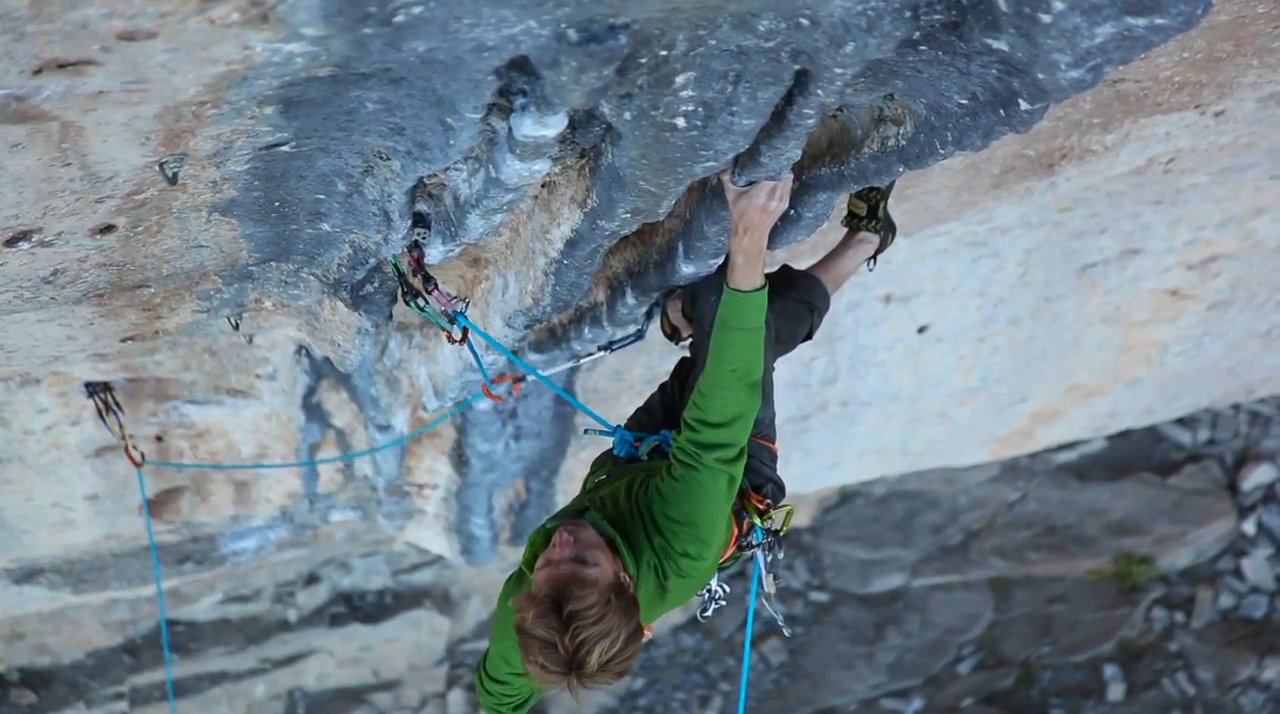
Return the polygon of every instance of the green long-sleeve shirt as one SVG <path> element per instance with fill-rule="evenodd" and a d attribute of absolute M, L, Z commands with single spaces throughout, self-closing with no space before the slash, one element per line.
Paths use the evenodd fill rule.
<path fill-rule="evenodd" d="M 705 366 L 694 387 L 678 429 L 672 436 L 669 459 L 621 465 L 608 461 L 588 474 L 579 495 L 532 533 L 519 568 L 508 577 L 501 592 L 492 621 L 489 646 L 476 672 L 476 694 L 483 709 L 491 714 L 525 714 L 543 694 L 524 669 L 518 646 L 510 600 L 529 587 L 535 564 L 560 523 L 577 517 L 589 521 L 615 548 L 627 573 L 632 576 L 643 622 L 649 623 L 690 600 L 712 577 L 731 536 L 730 514 L 740 487 L 752 426 L 760 407 L 764 369 L 765 320 L 768 303 L 768 288 L 745 293 L 726 286 L 717 312 Z"/>

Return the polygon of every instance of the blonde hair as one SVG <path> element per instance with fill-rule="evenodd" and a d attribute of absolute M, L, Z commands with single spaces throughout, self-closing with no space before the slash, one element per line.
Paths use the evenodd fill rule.
<path fill-rule="evenodd" d="M 567 689 L 576 700 L 583 690 L 612 684 L 630 674 L 645 638 L 645 630 L 640 621 L 639 603 L 630 586 L 620 578 L 604 585 L 588 580 L 568 579 L 559 583 L 554 590 L 542 593 L 524 592 L 512 600 L 517 638 L 525 668 L 536 683 L 548 689 Z"/>

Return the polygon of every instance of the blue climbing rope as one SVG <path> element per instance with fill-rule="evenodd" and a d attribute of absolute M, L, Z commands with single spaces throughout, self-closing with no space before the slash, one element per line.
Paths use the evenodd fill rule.
<path fill-rule="evenodd" d="M 654 449 L 670 450 L 672 431 L 665 430 L 657 434 L 637 434 L 611 423 L 508 348 L 473 322 L 463 312 L 454 312 L 455 320 L 483 339 L 505 357 L 550 388 L 576 408 L 602 425 L 604 429 L 586 429 L 586 433 L 613 438 L 613 450 L 616 455 L 626 458 L 647 458 Z M 749 686 L 751 650 L 763 563 L 762 558 L 754 558 L 755 564 L 753 571 L 744 643 L 738 707 L 738 714 L 746 714 Z M 488 385 L 489 379 L 485 372 L 478 352 L 468 339 L 467 344 Z M 765 534 L 761 526 L 755 525 L 757 539 L 763 539 Z"/>
<path fill-rule="evenodd" d="M 612 452 L 620 458 L 648 460 L 653 451 L 660 450 L 665 454 L 669 454 L 671 450 L 671 440 L 674 433 L 670 430 L 663 430 L 655 434 L 647 434 L 630 431 L 621 426 L 616 426 L 609 430 L 597 429 L 584 429 L 585 434 L 611 438 L 613 442 Z"/>
<path fill-rule="evenodd" d="M 569 392 L 556 383 L 532 365 L 517 355 L 495 338 L 476 325 L 463 312 L 455 312 L 454 317 L 457 322 L 470 329 L 472 333 L 479 336 L 497 351 L 529 374 L 537 379 L 580 411 L 593 419 L 612 434 L 616 426 L 586 405 Z"/>
<path fill-rule="evenodd" d="M 603 427 L 599 433 L 613 438 L 615 450 L 644 457 L 654 449 L 670 449 L 670 431 L 652 435 L 637 435 L 611 423 L 471 321 L 462 311 L 454 311 L 455 321 L 483 339 L 497 351 Z M 382 444 L 333 457 L 287 462 L 243 463 L 239 464 L 153 461 L 144 465 L 181 470 L 205 470 L 220 471 L 301 468 L 351 461 L 398 446 L 438 426 L 469 407 L 484 395 L 483 391 L 453 403 L 447 411 L 420 427 Z M 164 665 L 166 690 L 170 714 L 177 714 L 177 703 L 172 650 L 162 568 L 147 491 L 147 484 L 142 465 L 135 461 L 135 470 L 148 542 L 159 613 L 159 626 Z M 758 559 L 753 576 L 744 647 L 743 664 L 738 712 L 745 714 L 748 689 L 752 638 L 762 565 Z M 487 388 L 491 380 L 478 351 L 469 339 L 465 341 Z M 125 436 L 126 455 L 131 446 Z"/>
<path fill-rule="evenodd" d="M 492 381 L 484 365 L 482 358 L 472 340 L 468 339 L 465 342 L 466 346 L 472 357 L 480 373 L 485 385 L 491 385 Z"/>
<path fill-rule="evenodd" d="M 163 587 L 163 575 L 157 542 L 154 533 L 153 523 L 147 491 L 145 476 L 141 467 L 135 467 L 136 478 L 140 496 L 149 548 L 159 612 L 159 625 L 164 663 L 166 692 L 168 700 L 168 707 L 171 714 L 176 714 L 177 709 L 170 637 L 168 625 L 168 612 Z"/>
<path fill-rule="evenodd" d="M 442 424 L 474 403 L 483 394 L 474 394 L 455 403 L 445 412 L 421 427 L 377 446 L 333 457 L 292 462 L 239 464 L 222 464 L 187 462 L 151 462 L 146 465 L 182 470 L 213 470 L 220 471 L 293 468 L 356 460 L 399 445 Z M 166 692 L 170 714 L 177 714 L 177 702 L 167 604 L 164 592 L 164 580 L 143 468 L 138 465 L 135 469 L 151 560 L 153 579 L 159 611 L 159 626 L 164 663 Z"/>
<path fill-rule="evenodd" d="M 258 470 L 301 468 L 352 461 L 398 446 L 442 424 L 466 409 L 484 395 L 477 393 L 455 403 L 444 413 L 421 427 L 379 445 L 365 449 L 336 456 L 301 461 L 285 462 L 220 464 L 216 463 L 148 461 L 146 465 L 181 470 L 211 470 L 215 471 Z"/>
<path fill-rule="evenodd" d="M 745 714 L 749 688 L 749 675 L 751 659 L 751 649 L 760 582 L 762 575 L 762 560 L 756 557 L 752 578 L 743 648 L 743 658 L 740 685 L 738 708 L 738 714 Z M 757 524 L 755 528 L 757 537 L 763 537 L 762 529 Z"/>

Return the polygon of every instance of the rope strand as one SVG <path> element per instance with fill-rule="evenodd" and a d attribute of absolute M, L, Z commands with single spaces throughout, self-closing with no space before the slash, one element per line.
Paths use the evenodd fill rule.
<path fill-rule="evenodd" d="M 464 313 L 456 312 L 455 319 L 487 342 L 498 352 L 544 384 L 580 411 L 594 420 L 604 428 L 612 431 L 616 426 L 593 410 L 522 358 L 517 355 L 495 338 L 473 323 Z"/>
<path fill-rule="evenodd" d="M 492 380 L 484 365 L 482 358 L 475 346 L 473 341 L 468 339 L 465 343 L 467 348 L 471 355 L 480 373 L 485 385 L 492 386 Z"/>
<path fill-rule="evenodd" d="M 135 467 L 136 477 L 143 513 L 151 561 L 153 578 L 159 610 L 159 627 L 164 664 L 166 692 L 170 714 L 176 714 L 177 708 L 170 636 L 168 625 L 168 611 L 163 586 L 163 575 L 157 542 L 155 537 L 153 523 L 143 468 Z"/>
<path fill-rule="evenodd" d="M 351 461 L 389 449 L 404 443 L 442 424 L 470 406 L 484 395 L 474 394 L 453 404 L 448 411 L 418 428 L 382 444 L 365 449 L 336 456 L 303 461 L 283 462 L 229 464 L 190 462 L 149 461 L 146 465 L 181 470 L 204 470 L 223 471 L 246 470 L 267 470 L 309 467 Z"/>
<path fill-rule="evenodd" d="M 761 561 L 757 559 L 753 571 L 743 649 L 743 654 L 738 707 L 738 714 L 745 714 L 749 689 L 749 680 L 751 657 L 751 650 L 761 575 Z M 759 532 L 759 526 L 756 527 Z"/>
<path fill-rule="evenodd" d="M 422 426 L 382 444 L 337 456 L 301 461 L 232 464 L 216 463 L 155 461 L 146 465 L 179 470 L 205 470 L 220 471 L 301 468 L 351 461 L 398 446 L 438 426 L 469 407 L 483 396 L 482 392 L 454 402 L 446 411 Z M 165 686 L 170 714 L 177 714 L 177 701 L 168 611 L 164 590 L 163 573 L 147 491 L 147 484 L 142 465 L 135 463 L 135 472 L 148 543 L 159 614 L 159 628 L 164 664 Z M 598 423 L 616 437 L 621 428 L 613 424 L 549 378 L 548 374 L 537 369 L 471 321 L 461 310 L 452 313 L 457 322 L 478 335 L 502 355 L 541 382 L 580 411 Z M 753 573 L 744 645 L 738 709 L 738 714 L 745 714 L 748 693 L 752 639 L 763 564 L 758 558 Z M 478 351 L 469 339 L 463 338 L 487 386 L 491 381 Z M 568 363 L 552 369 L 552 373 L 581 364 L 614 351 L 609 349 L 575 363 Z M 432 322 L 436 322 L 432 316 L 415 309 L 419 315 Z M 646 326 L 651 316 L 646 314 Z"/>

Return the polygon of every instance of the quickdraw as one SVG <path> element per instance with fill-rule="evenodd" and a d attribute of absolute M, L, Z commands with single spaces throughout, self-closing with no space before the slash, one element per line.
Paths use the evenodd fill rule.
<path fill-rule="evenodd" d="M 665 298 L 665 293 L 647 308 L 639 327 L 632 332 L 601 344 L 592 352 L 582 355 L 540 372 L 548 377 L 591 362 L 633 345 L 643 340 L 660 309 Z M 504 373 L 494 377 L 493 382 L 503 381 L 512 383 L 514 389 L 533 377 L 529 374 L 514 375 Z M 616 433 L 590 429 L 583 433 L 614 437 Z"/>
<path fill-rule="evenodd" d="M 408 270 L 403 267 L 399 259 L 394 256 L 388 259 L 397 282 L 401 301 L 414 312 L 436 326 L 450 344 L 468 347 L 484 379 L 481 389 L 485 396 L 496 403 L 520 396 L 523 384 L 534 377 L 530 374 L 501 373 L 490 378 L 481 359 L 470 338 L 471 332 L 465 317 L 470 301 L 445 291 L 427 267 L 424 249 L 418 239 L 413 239 L 407 248 Z M 592 352 L 575 358 L 541 372 L 544 378 L 588 363 L 640 342 L 647 334 L 649 327 L 657 316 L 667 295 L 663 293 L 647 308 L 640 326 L 632 332 L 601 344 Z M 493 388 L 502 384 L 511 385 L 507 394 L 500 394 Z"/>
<path fill-rule="evenodd" d="M 425 293 L 437 302 L 441 311 L 450 316 L 455 312 L 466 312 L 470 300 L 445 292 L 426 266 L 424 249 L 419 241 L 415 239 L 409 244 L 408 251 L 411 272 L 420 282 Z"/>
<path fill-rule="evenodd" d="M 111 435 L 119 442 L 126 457 L 135 468 L 141 468 L 145 463 L 145 453 L 134 444 L 128 433 L 124 423 L 124 410 L 115 393 L 111 384 L 107 382 L 85 382 L 84 387 L 87 397 L 92 401 L 99 420 Z"/>
<path fill-rule="evenodd" d="M 408 272 L 403 268 L 396 257 L 390 257 L 391 267 L 398 284 L 401 301 L 417 314 L 436 325 L 449 343 L 456 346 L 466 344 L 469 339 L 469 329 L 464 326 L 457 333 L 456 313 L 465 313 L 469 306 L 468 300 L 446 292 L 426 267 L 425 254 L 420 242 L 415 238 L 408 247 Z M 421 288 L 413 283 L 412 278 L 417 280 Z"/>
<path fill-rule="evenodd" d="M 774 507 L 745 491 L 734 517 L 735 538 L 708 585 L 697 593 L 700 603 L 696 615 L 700 622 L 707 622 L 715 612 L 726 605 L 731 589 L 721 577 L 740 560 L 746 557 L 756 561 L 763 579 L 764 591 L 761 601 L 780 628 L 784 636 L 790 637 L 792 633 L 776 604 L 777 578 L 771 568 L 773 561 L 785 559 L 783 536 L 790 530 L 795 508 L 786 503 Z"/>

